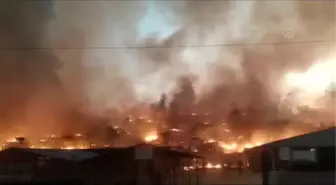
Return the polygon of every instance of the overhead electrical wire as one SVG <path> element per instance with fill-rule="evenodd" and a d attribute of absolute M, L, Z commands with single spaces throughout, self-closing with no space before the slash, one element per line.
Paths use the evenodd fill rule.
<path fill-rule="evenodd" d="M 234 43 L 222 44 L 194 45 L 176 45 L 170 46 L 160 45 L 156 45 L 148 46 L 150 45 L 142 46 L 97 46 L 85 47 L 87 46 L 79 47 L 25 47 L 1 47 L 0 45 L 0 51 L 9 50 L 108 50 L 129 49 L 158 49 L 162 48 L 163 49 L 184 48 L 209 48 L 230 47 L 238 47 L 259 46 L 263 46 L 282 45 L 309 44 L 313 45 L 314 44 L 324 44 L 335 43 L 336 40 L 313 40 L 309 41 L 303 41 L 281 42 L 276 42 L 244 43 Z"/>
<path fill-rule="evenodd" d="M 251 1 L 255 2 L 259 1 L 260 2 L 271 2 L 269 1 L 278 2 L 322 2 L 320 1 L 327 2 L 333 2 L 336 0 L 0 0 L 1 1 L 16 1 L 35 2 L 41 2 L 45 1 L 60 2 L 110 2 L 127 2 L 146 1 L 172 1 L 172 2 L 176 1 L 195 2 L 205 2 L 203 1 L 212 2 L 217 1 L 226 2 L 224 1 L 231 2 L 242 2 L 247 1 L 251 2 Z"/>

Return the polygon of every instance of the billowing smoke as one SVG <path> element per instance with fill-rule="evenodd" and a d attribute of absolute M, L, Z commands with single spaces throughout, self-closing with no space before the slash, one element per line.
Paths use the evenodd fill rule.
<path fill-rule="evenodd" d="M 287 111 L 289 115 L 286 115 L 286 110 L 300 105 L 300 99 L 291 99 L 292 106 L 283 107 L 284 96 L 294 91 L 287 86 L 283 86 L 284 77 L 288 71 L 305 71 L 320 59 L 328 56 L 334 43 L 314 43 L 314 40 L 334 40 L 335 20 L 335 10 L 333 2 L 316 3 L 292 2 L 280 2 L 276 3 L 260 2 L 197 2 L 189 1 L 184 4 L 188 11 L 182 11 L 185 18 L 182 28 L 173 35 L 169 42 L 175 45 L 198 46 L 178 49 L 182 66 L 187 64 L 188 72 L 197 77 L 193 84 L 198 95 L 198 101 L 197 105 L 218 117 L 226 118 L 237 133 L 250 135 L 253 129 L 269 123 L 282 121 L 287 124 L 289 118 L 294 122 L 307 121 L 311 123 L 318 123 L 322 121 L 320 117 L 311 115 L 312 119 L 304 120 L 302 115 L 297 116 L 291 109 Z M 278 44 L 243 46 L 245 45 L 235 47 L 221 46 L 222 43 L 282 43 L 284 42 L 308 42 L 301 44 Z M 317 15 L 310 19 L 306 9 L 314 9 Z M 178 110 L 178 103 L 174 102 L 175 97 L 171 109 Z M 183 98 L 180 102 L 186 101 L 186 97 L 193 97 L 193 92 Z M 333 63 L 330 67 L 336 64 L 334 56 L 332 56 Z M 327 81 L 332 82 L 331 76 L 329 74 Z M 300 120 L 292 119 L 298 116 Z M 323 12 L 324 7 L 328 10 Z"/>
<path fill-rule="evenodd" d="M 298 106 L 300 97 L 292 97 L 291 105 L 286 104 L 289 94 L 293 94 L 295 88 L 289 87 L 284 78 L 289 71 L 302 72 L 308 70 L 310 66 L 331 53 L 334 43 L 312 42 L 316 40 L 335 40 L 335 13 L 334 2 L 301 2 L 221 1 L 141 1 L 139 2 L 101 2 L 77 3 L 71 2 L 59 5 L 59 12 L 67 12 L 61 8 L 66 5 L 70 7 L 67 13 L 73 13 L 78 20 L 73 20 L 72 24 L 77 24 L 86 34 L 90 44 L 85 47 L 101 48 L 87 51 L 84 64 L 86 81 L 84 85 L 90 110 L 96 113 L 101 113 L 111 109 L 126 110 L 136 106 L 159 101 L 161 94 L 166 93 L 170 104 L 170 114 L 176 115 L 182 112 L 190 112 L 194 111 L 209 112 L 216 117 L 227 119 L 234 110 L 238 110 L 244 114 L 252 128 L 261 123 L 275 122 L 279 119 L 292 119 L 293 113 L 292 108 Z M 293 44 L 251 44 L 247 43 L 284 43 L 289 41 Z M 116 11 L 104 11 L 111 8 Z M 126 12 L 128 16 L 119 16 Z M 65 17 L 61 21 L 68 21 Z"/>
<path fill-rule="evenodd" d="M 180 114 L 195 112 L 208 112 L 214 117 L 233 122 L 232 128 L 243 131 L 247 123 L 250 131 L 258 127 L 260 123 L 274 122 L 280 119 L 292 119 L 293 113 L 292 107 L 298 106 L 300 97 L 292 96 L 296 91 L 295 87 L 289 87 L 284 78 L 288 72 L 304 73 L 314 64 L 329 57 L 333 67 L 335 60 L 331 53 L 334 48 L 334 43 L 312 42 L 316 40 L 335 40 L 335 3 L 331 1 L 276 1 L 139 1 L 56 1 L 53 6 L 47 1 L 14 1 L 3 1 L 0 24 L 1 44 L 3 48 L 21 48 L 0 51 L 1 89 L 1 118 L 4 125 L 12 125 L 12 122 L 35 122 L 30 124 L 41 126 L 45 123 L 50 123 L 70 125 L 75 124 L 83 117 L 77 107 L 94 117 L 105 116 L 114 121 L 114 114 L 147 114 L 150 103 L 159 101 L 162 94 L 166 94 L 169 107 L 169 115 L 173 118 Z M 27 50 L 27 48 L 41 47 L 44 43 L 55 50 Z M 252 44 L 255 43 L 283 43 L 292 41 L 292 44 Z M 290 106 L 287 102 L 288 98 L 292 98 Z"/>
<path fill-rule="evenodd" d="M 1 125 L 1 129 L 9 132 L 22 133 L 28 133 L 32 130 L 39 128 L 38 132 L 43 132 L 54 131 L 61 127 L 60 123 L 65 114 L 67 101 L 62 87 L 62 83 L 57 74 L 57 70 L 62 66 L 61 62 L 49 51 L 40 50 L 45 34 L 47 23 L 54 18 L 53 7 L 51 2 L 47 1 L 39 3 L 20 1 L 1 1 L 0 10 L 0 91 L 0 110 L 1 114 L 0 119 Z"/>

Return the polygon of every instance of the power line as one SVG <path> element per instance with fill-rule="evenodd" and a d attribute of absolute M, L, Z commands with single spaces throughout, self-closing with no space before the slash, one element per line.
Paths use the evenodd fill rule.
<path fill-rule="evenodd" d="M 0 2 L 3 1 L 16 1 L 35 2 L 41 2 L 45 1 L 56 2 L 128 2 L 147 1 L 169 1 L 176 2 L 180 1 L 191 2 L 202 2 L 206 1 L 209 2 L 219 1 L 224 2 L 242 2 L 246 1 L 253 2 L 271 2 L 269 1 L 278 2 L 319 2 L 323 1 L 328 2 L 332 2 L 336 0 L 0 0 Z"/>
<path fill-rule="evenodd" d="M 163 45 L 141 46 L 105 46 L 83 47 L 0 47 L 0 51 L 1 51 L 8 50 L 6 51 L 15 50 L 108 50 L 129 49 L 158 49 L 185 48 L 207 48 L 228 47 L 237 47 L 258 46 L 262 46 L 283 45 L 308 44 L 322 44 L 335 43 L 336 40 L 315 40 L 311 41 L 305 41 L 283 42 L 275 42 L 253 43 L 236 43 L 224 44 L 202 45 L 185 45 L 167 46 Z"/>

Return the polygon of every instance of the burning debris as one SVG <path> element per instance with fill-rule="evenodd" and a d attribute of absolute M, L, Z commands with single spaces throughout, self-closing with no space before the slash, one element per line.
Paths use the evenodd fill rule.
<path fill-rule="evenodd" d="M 222 169 L 222 165 L 221 164 L 217 164 L 207 163 L 207 164 L 203 166 L 198 164 L 197 165 L 185 166 L 183 169 L 186 171 L 201 169 Z"/>
<path fill-rule="evenodd" d="M 70 134 L 61 136 L 53 135 L 35 140 L 30 140 L 29 138 L 21 137 L 14 137 L 3 142 L 1 149 L 12 147 L 35 148 L 40 148 L 49 149 L 51 148 L 68 150 L 77 149 L 102 148 L 111 147 L 126 147 L 144 142 L 153 144 L 180 147 L 185 149 L 193 153 L 204 156 L 212 156 L 216 155 L 220 156 L 225 153 L 229 154 L 231 153 L 242 152 L 247 149 L 262 145 L 262 144 L 304 133 L 303 131 L 290 133 L 276 137 L 258 136 L 251 140 L 242 139 L 242 136 L 237 137 L 231 136 L 227 139 L 215 138 L 210 138 L 205 132 L 204 139 L 200 138 L 195 138 L 190 141 L 188 136 L 186 137 L 173 137 L 174 142 L 171 141 L 167 142 L 167 138 L 165 138 L 165 134 L 160 134 L 157 130 L 145 131 L 136 137 L 138 139 L 129 144 L 122 141 L 126 140 L 125 137 L 133 137 L 140 133 L 136 132 L 126 131 L 121 132 L 120 128 L 115 128 L 119 136 L 113 139 L 104 141 L 95 139 L 94 135 L 90 134 L 80 133 Z M 179 129 L 168 129 L 168 133 L 173 133 L 185 135 L 186 132 Z M 119 137 L 124 137 L 124 139 L 119 141 L 121 143 L 116 142 Z M 229 129 L 227 133 L 232 133 Z M 180 138 L 177 142 L 176 138 Z M 267 134 L 272 135 L 271 134 L 266 132 Z"/>
<path fill-rule="evenodd" d="M 158 134 L 156 133 L 150 133 L 144 137 L 144 140 L 147 142 L 153 142 L 157 140 L 158 138 Z"/>
<path fill-rule="evenodd" d="M 5 133 L 0 133 L 3 140 L 2 148 L 15 147 L 78 149 L 127 146 L 145 142 L 155 144 L 186 148 L 193 152 L 208 155 L 212 153 L 234 153 L 270 142 L 314 130 L 317 124 L 323 122 L 325 126 L 334 125 L 335 109 L 334 104 L 330 105 L 329 93 L 325 93 L 326 88 L 336 82 L 333 76 L 336 62 L 333 54 L 334 44 L 325 43 L 317 45 L 307 39 L 306 45 L 294 44 L 242 47 L 218 47 L 224 43 L 242 43 L 283 42 L 282 28 L 287 28 L 287 16 L 292 16 L 295 29 L 302 30 L 302 38 L 311 38 L 313 32 L 330 39 L 330 33 L 324 30 L 334 30 L 335 11 L 333 2 L 320 2 L 315 10 L 320 10 L 324 24 L 319 31 L 304 28 L 313 28 L 310 21 L 298 24 L 302 20 L 307 20 L 306 11 L 311 5 L 288 2 L 288 5 L 275 11 L 276 4 L 269 5 L 267 12 L 258 10 L 260 6 L 268 6 L 263 2 L 249 2 L 239 3 L 233 1 L 201 3 L 190 1 L 180 4 L 184 11 L 177 10 L 172 6 L 155 2 L 148 9 L 166 8 L 176 26 L 168 34 L 156 33 L 149 44 L 147 34 L 140 33 L 132 26 L 145 22 L 151 17 L 145 16 L 144 21 L 138 19 L 142 16 L 128 17 L 132 23 L 131 29 L 113 30 L 115 38 L 141 40 L 134 45 L 144 44 L 153 47 L 151 51 L 144 48 L 113 51 L 113 57 L 98 57 L 92 52 L 74 54 L 79 56 L 80 76 L 64 75 L 64 71 L 74 72 L 66 62 L 63 51 L 43 50 L 44 36 L 48 39 L 50 29 L 60 33 L 54 25 L 46 25 L 54 16 L 58 16 L 51 3 L 36 3 L 30 7 L 19 1 L 2 1 L 6 10 L 1 8 L 0 31 L 1 35 L 0 68 L 0 123 Z M 223 167 L 216 163 L 209 163 L 205 167 L 218 169 Z M 273 26 L 274 19 L 263 20 L 267 16 L 273 17 L 278 21 L 277 26 Z M 89 55 L 95 59 L 88 63 L 84 56 Z M 80 81 L 72 86 L 67 84 L 76 80 Z M 95 21 L 105 25 L 114 21 L 109 20 L 106 24 L 102 21 Z M 58 21 L 69 21 L 59 16 Z M 85 20 L 79 14 L 80 19 L 73 22 Z M 259 16 L 260 11 L 268 15 Z M 180 17 L 174 15 L 186 12 Z M 294 42 L 302 42 L 291 37 Z M 71 22 L 65 22 L 71 25 L 78 25 Z M 215 13 L 211 15 L 202 11 Z M 62 11 L 59 3 L 58 11 Z M 101 27 L 96 25 L 91 28 Z"/>

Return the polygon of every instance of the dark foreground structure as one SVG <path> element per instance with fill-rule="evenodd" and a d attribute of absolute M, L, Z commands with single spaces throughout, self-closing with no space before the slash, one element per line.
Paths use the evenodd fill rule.
<path fill-rule="evenodd" d="M 246 153 L 249 159 L 252 170 L 257 171 L 262 171 L 263 185 L 307 185 L 311 184 L 318 185 L 335 185 L 335 127 L 331 128 L 278 141 L 271 143 L 246 151 Z"/>
<path fill-rule="evenodd" d="M 100 185 L 107 184 L 111 185 L 116 184 L 190 184 L 199 180 L 198 171 L 191 173 L 187 173 L 182 167 L 189 166 L 195 162 L 202 162 L 199 157 L 183 152 L 174 150 L 169 148 L 143 144 L 131 147 L 125 148 L 90 149 L 86 150 L 73 150 L 37 149 L 10 148 L 0 152 L 0 184 L 70 184 L 91 184 Z"/>

